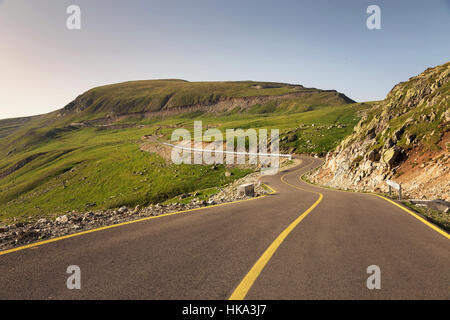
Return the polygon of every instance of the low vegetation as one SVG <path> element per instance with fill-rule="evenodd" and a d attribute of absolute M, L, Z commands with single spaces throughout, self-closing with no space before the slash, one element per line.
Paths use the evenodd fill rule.
<path fill-rule="evenodd" d="M 448 232 L 450 232 L 450 214 L 428 208 L 415 205 L 407 201 L 402 201 L 403 204 L 408 207 L 416 213 L 423 217 L 430 222 L 440 227 L 444 230 Z"/>
<path fill-rule="evenodd" d="M 248 174 L 250 170 L 231 168 L 227 169 L 234 174 L 226 178 L 224 166 L 176 165 L 166 161 L 157 154 L 144 152 L 139 149 L 139 140 L 142 135 L 150 133 L 151 129 L 144 130 L 100 131 L 90 128 L 62 135 L 59 139 L 43 145 L 33 151 L 42 155 L 6 177 L 0 180 L 0 219 L 16 218 L 21 219 L 31 216 L 39 217 L 50 214 L 59 214 L 71 210 L 83 211 L 161 202 L 179 194 L 215 186 L 220 186 Z"/>

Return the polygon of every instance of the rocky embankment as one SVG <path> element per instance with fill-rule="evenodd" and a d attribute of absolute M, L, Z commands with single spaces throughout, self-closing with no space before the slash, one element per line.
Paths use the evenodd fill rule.
<path fill-rule="evenodd" d="M 450 62 L 440 66 L 428 69 L 419 75 L 395 86 L 384 100 L 368 111 L 355 128 L 354 132 L 338 146 L 336 150 L 327 154 L 324 166 L 317 171 L 310 174 L 309 179 L 313 182 L 341 189 L 387 192 L 388 188 L 384 180 L 391 179 L 402 184 L 403 194 L 406 198 L 429 199 L 442 199 L 450 202 Z"/>

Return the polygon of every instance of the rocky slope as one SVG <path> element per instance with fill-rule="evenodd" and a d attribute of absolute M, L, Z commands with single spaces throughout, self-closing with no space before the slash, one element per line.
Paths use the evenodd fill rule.
<path fill-rule="evenodd" d="M 355 128 L 353 133 L 338 146 L 334 151 L 327 154 L 324 166 L 309 177 L 314 182 L 343 189 L 387 192 L 386 179 L 391 179 L 402 184 L 403 193 L 407 198 L 438 199 L 450 200 L 450 62 L 443 65 L 428 69 L 419 75 L 396 85 L 384 99 L 368 111 Z"/>

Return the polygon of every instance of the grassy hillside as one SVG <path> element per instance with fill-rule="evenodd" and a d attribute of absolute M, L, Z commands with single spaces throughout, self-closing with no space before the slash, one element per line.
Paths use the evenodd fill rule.
<path fill-rule="evenodd" d="M 359 121 L 362 111 L 366 110 L 370 105 L 357 103 L 337 106 L 319 106 L 306 108 L 302 111 L 290 112 L 275 111 L 267 113 L 265 108 L 259 113 L 254 113 L 252 109 L 245 112 L 226 114 L 184 114 L 162 120 L 155 125 L 158 129 L 158 133 L 165 135 L 169 140 L 173 127 L 182 127 L 193 131 L 193 120 L 202 120 L 204 127 L 216 127 L 225 134 L 225 130 L 239 128 L 245 129 L 256 128 L 280 129 L 280 148 L 290 153 L 313 153 L 322 155 L 337 146 L 341 140 L 351 133 L 355 124 Z"/>
<path fill-rule="evenodd" d="M 101 114 L 110 113 L 117 115 L 157 111 L 164 109 L 170 109 L 198 104 L 211 104 L 227 98 L 238 98 L 260 96 L 270 96 L 283 95 L 291 93 L 312 92 L 323 92 L 325 91 L 312 88 L 304 88 L 303 86 L 278 83 L 245 81 L 235 82 L 190 82 L 182 80 L 148 80 L 144 81 L 134 81 L 98 87 L 88 91 L 66 106 L 63 110 L 64 114 L 75 111 L 80 112 Z M 345 102 L 346 97 L 342 95 L 341 104 Z"/>
<path fill-rule="evenodd" d="M 82 95 L 63 109 L 41 116 L 0 121 L 0 170 L 0 222 L 10 221 L 13 217 L 21 219 L 61 214 L 69 210 L 83 211 L 161 202 L 180 194 L 223 185 L 248 173 L 248 169 L 231 168 L 233 175 L 226 177 L 224 166 L 174 165 L 156 154 L 144 152 L 139 149 L 141 136 L 157 134 L 168 140 L 174 128 L 183 128 L 193 129 L 193 120 L 202 120 L 205 127 L 215 127 L 221 130 L 243 128 L 280 128 L 282 140 L 281 147 L 290 152 L 324 153 L 333 148 L 353 130 L 353 126 L 359 121 L 361 111 L 369 107 L 365 104 L 349 104 L 350 99 L 336 92 L 324 91 L 283 84 L 246 82 L 226 83 L 191 83 L 180 80 L 163 80 L 159 81 L 140 81 L 95 88 Z M 214 101 L 230 101 L 234 98 L 232 108 L 191 110 L 182 108 L 197 103 L 208 105 Z M 144 112 L 177 107 L 182 110 L 174 114 L 148 114 Z M 253 97 L 257 97 L 254 105 L 247 103 Z M 241 101 L 247 101 L 246 107 L 239 106 Z M 122 116 L 107 118 L 112 113 Z M 277 96 L 269 100 L 260 97 Z"/>
<path fill-rule="evenodd" d="M 1 218 L 59 213 L 69 210 L 85 210 L 101 208 L 119 207 L 123 205 L 131 206 L 162 201 L 179 194 L 209 187 L 222 185 L 246 174 L 248 170 L 229 169 L 235 174 L 231 177 L 224 177 L 225 168 L 221 166 L 215 169 L 211 166 L 191 166 L 183 165 L 177 166 L 167 162 L 157 155 L 143 152 L 139 148 L 138 140 L 144 134 L 150 134 L 153 130 L 100 131 L 91 128 L 61 135 L 58 139 L 40 146 L 32 153 L 38 156 L 21 168 L 1 179 L 0 206 Z"/>

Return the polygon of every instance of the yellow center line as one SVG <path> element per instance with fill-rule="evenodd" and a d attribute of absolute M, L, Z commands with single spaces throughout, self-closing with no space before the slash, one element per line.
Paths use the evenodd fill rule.
<path fill-rule="evenodd" d="M 239 284 L 235 289 L 229 298 L 229 300 L 243 300 L 264 268 L 272 257 L 276 251 L 283 242 L 292 231 L 322 200 L 323 196 L 323 193 L 303 189 L 295 185 L 289 183 L 284 180 L 284 177 L 289 174 L 286 174 L 281 177 L 281 181 L 286 184 L 290 186 L 307 192 L 311 192 L 319 195 L 318 200 L 305 211 L 297 218 L 277 237 L 256 262 L 250 270 Z"/>

